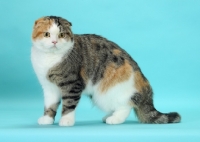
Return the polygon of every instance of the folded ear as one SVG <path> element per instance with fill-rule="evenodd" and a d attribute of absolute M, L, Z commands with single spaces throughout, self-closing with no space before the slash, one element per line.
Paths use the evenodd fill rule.
<path fill-rule="evenodd" d="M 61 17 L 59 17 L 59 21 L 61 22 L 63 26 L 70 27 L 72 26 L 72 23 L 65 19 Z"/>
<path fill-rule="evenodd" d="M 72 25 L 72 23 L 66 20 L 64 21 L 63 21 L 66 26 L 71 27 Z"/>
<path fill-rule="evenodd" d="M 72 24 L 73 23 L 69 22 L 69 25 L 72 26 Z"/>
<path fill-rule="evenodd" d="M 34 28 L 37 28 L 39 25 L 40 22 L 41 24 L 44 20 L 44 18 L 43 17 L 35 21 L 34 26 Z"/>

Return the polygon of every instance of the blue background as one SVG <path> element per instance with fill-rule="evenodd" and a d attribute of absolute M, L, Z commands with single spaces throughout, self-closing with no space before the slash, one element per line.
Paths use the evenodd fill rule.
<path fill-rule="evenodd" d="M 200 55 L 200 1 L 196 0 L 127 0 L 122 1 L 108 0 L 95 1 L 93 0 L 61 0 L 55 1 L 45 0 L 41 1 L 9 0 L 4 1 L 0 1 L 0 141 L 58 141 L 178 141 L 200 141 Z M 30 60 L 31 38 L 32 29 L 34 21 L 39 18 L 48 15 L 54 15 L 64 17 L 73 23 L 72 29 L 74 33 L 78 34 L 89 33 L 93 33 L 101 35 L 115 42 L 127 51 L 139 64 L 143 72 L 150 82 L 154 90 L 154 102 L 157 109 L 163 112 L 178 111 L 182 116 L 182 122 L 178 124 L 155 125 L 149 124 L 139 124 L 133 112 L 124 124 L 112 126 L 102 123 L 101 119 L 105 114 L 94 107 L 87 97 L 83 97 L 77 109 L 76 123 L 74 127 L 59 127 L 58 124 L 60 116 L 60 106 L 54 125 L 46 126 L 39 126 L 36 121 L 43 113 L 43 98 L 41 88 L 33 71 Z"/>

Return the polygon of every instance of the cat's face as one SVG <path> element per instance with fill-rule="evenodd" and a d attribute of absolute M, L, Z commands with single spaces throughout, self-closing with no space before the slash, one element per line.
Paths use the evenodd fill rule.
<path fill-rule="evenodd" d="M 32 35 L 32 38 L 33 46 L 45 52 L 63 52 L 67 50 L 72 47 L 73 43 L 73 34 L 71 30 L 71 23 L 64 19 L 59 17 L 49 16 L 51 17 L 45 17 L 38 19 L 35 23 Z"/>

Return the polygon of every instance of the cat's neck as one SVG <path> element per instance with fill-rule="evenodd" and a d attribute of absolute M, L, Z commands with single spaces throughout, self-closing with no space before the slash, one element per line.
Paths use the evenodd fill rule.
<path fill-rule="evenodd" d="M 55 51 L 57 50 L 53 51 L 43 51 L 39 49 L 38 48 L 33 46 L 32 48 L 32 52 L 34 52 L 34 53 L 39 55 L 37 56 L 46 56 L 44 55 L 51 56 L 63 56 L 68 53 L 72 50 L 73 46 L 71 48 L 64 50 L 59 50 Z"/>

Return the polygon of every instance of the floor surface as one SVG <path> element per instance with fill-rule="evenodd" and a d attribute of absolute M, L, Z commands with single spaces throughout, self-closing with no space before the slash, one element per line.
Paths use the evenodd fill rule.
<path fill-rule="evenodd" d="M 0 142 L 21 141 L 19 142 L 26 141 L 58 141 L 56 142 L 63 141 L 93 141 L 97 142 L 104 141 L 113 141 L 117 142 L 134 141 L 169 141 L 171 142 L 181 140 L 179 141 L 184 142 L 192 141 L 196 142 L 200 141 L 200 110 L 198 109 L 200 106 L 198 103 L 193 103 L 193 106 L 187 107 L 181 106 L 175 108 L 181 114 L 182 118 L 182 122 L 175 124 L 140 124 L 135 116 L 133 112 L 132 112 L 127 120 L 124 124 L 116 125 L 108 125 L 102 122 L 101 119 L 105 114 L 95 107 L 93 107 L 88 98 L 84 97 L 81 100 L 76 112 L 76 124 L 72 127 L 60 127 L 58 124 L 60 116 L 60 107 L 56 117 L 54 125 L 50 125 L 42 126 L 37 124 L 37 120 L 42 113 L 43 109 L 42 99 L 40 98 L 30 100 L 26 99 L 14 99 L 12 100 L 5 97 L 0 100 L 0 110 L 1 114 L 0 121 Z M 157 103 L 159 108 L 163 111 L 167 111 L 174 110 L 173 106 L 166 108 L 166 105 Z"/>

